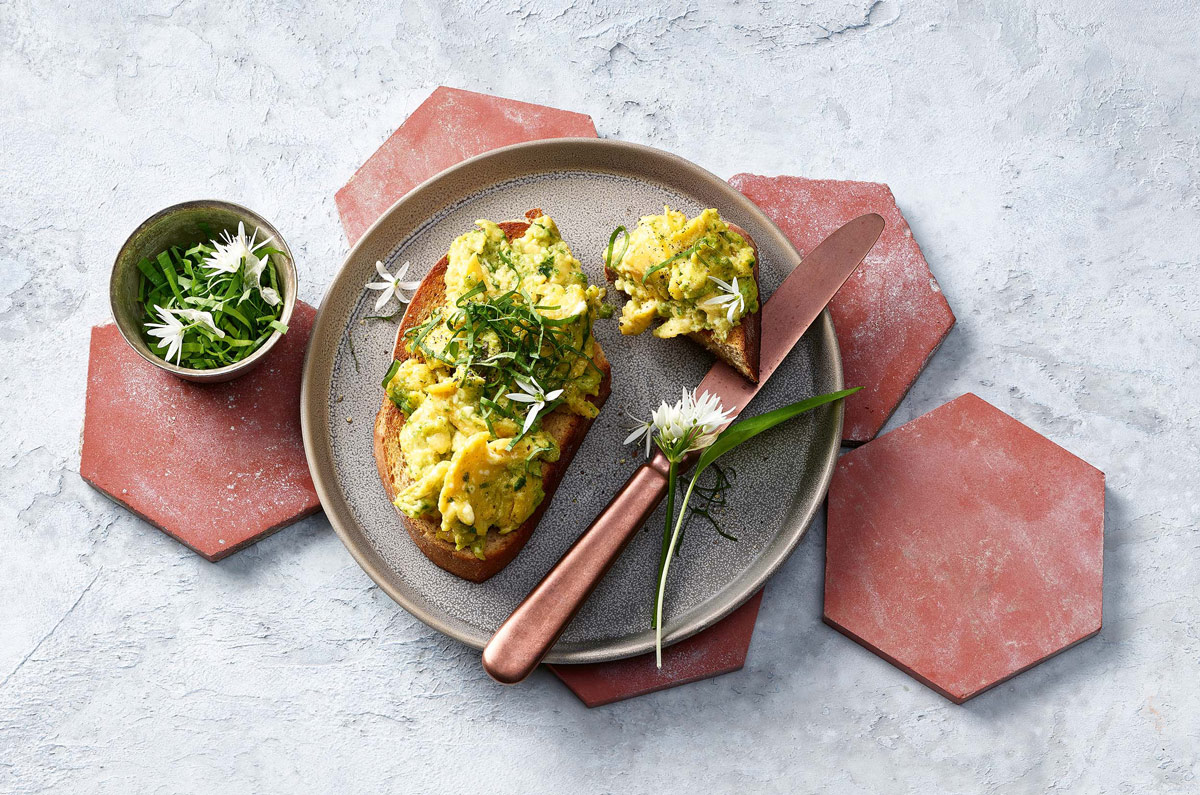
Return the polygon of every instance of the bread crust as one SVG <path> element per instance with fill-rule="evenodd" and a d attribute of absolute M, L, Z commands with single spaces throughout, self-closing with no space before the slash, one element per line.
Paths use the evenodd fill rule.
<path fill-rule="evenodd" d="M 688 333 L 688 337 L 701 345 L 753 383 L 758 383 L 760 376 L 761 316 L 763 301 L 760 290 L 758 311 L 744 316 L 739 324 L 733 328 L 725 340 L 720 340 L 710 329 Z M 740 226 L 727 222 L 728 227 L 747 241 L 754 251 L 755 261 L 753 272 L 756 288 L 759 284 L 759 250 L 753 238 Z M 606 278 L 611 282 L 616 282 L 618 275 L 612 268 L 605 267 Z"/>
<path fill-rule="evenodd" d="M 506 534 L 488 532 L 482 561 L 468 548 L 457 550 L 454 544 L 436 537 L 441 520 L 435 515 L 415 519 L 396 510 L 414 543 L 431 561 L 446 571 L 473 582 L 483 582 L 507 566 L 525 545 L 550 503 L 594 419 L 556 410 L 543 418 L 543 429 L 557 440 L 560 448 L 559 460 L 544 465 L 542 487 L 545 496 L 529 518 L 516 529 Z M 407 418 L 385 394 L 375 422 L 374 449 L 378 472 L 390 502 L 411 482 L 399 443 L 399 433 Z M 445 276 L 449 257 L 443 256 L 424 278 L 409 304 L 397 332 L 393 356 L 401 362 L 410 357 L 404 343 L 407 330 L 421 323 L 437 308 L 445 303 Z M 588 398 L 599 410 L 611 392 L 611 367 L 597 342 L 594 361 L 603 373 L 597 395 Z M 510 241 L 524 234 L 531 221 L 542 214 L 536 209 L 525 214 L 530 221 L 511 221 L 498 224 Z"/>

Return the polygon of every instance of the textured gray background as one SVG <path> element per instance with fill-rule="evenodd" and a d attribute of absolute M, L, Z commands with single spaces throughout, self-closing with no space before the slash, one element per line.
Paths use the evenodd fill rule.
<path fill-rule="evenodd" d="M 223 791 L 534 790 L 945 791 L 1195 791 L 1200 768 L 1198 364 L 1198 13 L 1186 4 L 848 2 L 799 5 L 569 2 L 397 3 L 378 10 L 316 1 L 301 12 L 260 1 L 238 11 L 199 1 L 86 3 L 0 2 L 0 439 L 3 540 L 0 555 L 0 791 Z M 284 229 L 303 270 L 303 297 L 314 303 L 346 251 L 332 193 L 439 82 L 589 112 L 603 134 L 665 147 L 727 176 L 738 171 L 881 180 L 891 184 L 960 321 L 892 422 L 893 426 L 972 389 L 1107 472 L 1105 626 L 1101 635 L 959 708 L 819 623 L 823 529 L 818 525 L 770 585 L 745 671 L 590 712 L 546 672 L 505 691 L 483 677 L 477 654 L 435 635 L 390 603 L 354 564 L 320 516 L 213 566 L 94 494 L 77 475 L 89 325 L 107 320 L 107 267 L 125 234 L 146 215 L 175 200 L 211 195 L 246 202 Z"/>

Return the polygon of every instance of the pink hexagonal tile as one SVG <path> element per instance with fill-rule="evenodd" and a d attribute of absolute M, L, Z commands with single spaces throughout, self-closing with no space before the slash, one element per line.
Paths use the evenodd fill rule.
<path fill-rule="evenodd" d="M 705 631 L 663 650 L 663 669 L 657 669 L 654 653 L 606 663 L 575 665 L 547 665 L 549 669 L 557 676 L 590 708 L 739 670 L 743 667 L 762 598 L 761 590 L 728 616 Z"/>
<path fill-rule="evenodd" d="M 299 420 L 299 397 L 302 365 L 315 310 L 298 300 L 290 324 L 290 330 L 254 372 L 224 384 L 201 385 L 177 379 L 142 360 L 121 337 L 115 325 L 95 326 L 92 332 L 80 473 L 89 484 L 211 561 L 218 560 L 320 509 L 306 461 Z"/>
<path fill-rule="evenodd" d="M 847 385 L 864 386 L 861 392 L 847 399 L 843 440 L 851 445 L 871 440 L 885 424 L 956 320 L 887 184 L 737 174 L 729 182 L 771 216 L 803 255 L 844 222 L 869 211 L 883 215 L 888 227 L 862 265 L 843 286 L 830 305 L 842 355 Z"/>
<path fill-rule="evenodd" d="M 958 704 L 1097 633 L 1101 629 L 1104 495 L 1104 473 L 974 395 L 969 393 L 840 458 L 829 493 L 824 621 Z"/>
<path fill-rule="evenodd" d="M 586 115 L 442 86 L 436 89 L 365 163 L 335 197 L 344 228 L 351 245 L 389 207 L 412 188 L 443 170 L 468 158 L 500 147 L 532 140 L 561 137 L 597 137 L 591 117 Z"/>

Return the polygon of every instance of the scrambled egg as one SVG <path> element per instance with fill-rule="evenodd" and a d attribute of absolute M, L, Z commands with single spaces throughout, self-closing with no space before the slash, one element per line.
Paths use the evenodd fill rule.
<path fill-rule="evenodd" d="M 555 438 L 541 429 L 541 418 L 552 409 L 592 417 L 599 411 L 587 398 L 597 394 L 602 375 L 592 360 L 596 348 L 591 332 L 594 319 L 605 314 L 603 288 L 591 286 L 551 218 L 543 216 L 533 221 L 525 234 L 509 243 L 499 225 L 481 219 L 477 230 L 458 237 L 449 248 L 445 306 L 422 325 L 410 331 L 408 357 L 384 384 L 388 395 L 407 417 L 398 439 L 412 483 L 397 495 L 395 503 L 409 517 L 440 516 L 439 536 L 461 549 L 469 547 L 481 560 L 488 532 L 508 533 L 520 526 L 543 500 L 542 468 L 560 457 Z M 542 392 L 563 391 L 539 416 L 528 433 L 521 434 L 530 404 L 511 401 L 504 395 L 517 391 L 512 381 L 531 365 L 539 373 Z"/>
<path fill-rule="evenodd" d="M 643 217 L 629 235 L 623 255 L 610 266 L 618 274 L 614 285 L 631 297 L 622 310 L 619 327 L 624 335 L 642 334 L 658 317 L 666 320 L 652 332 L 661 339 L 701 330 L 710 330 L 722 341 L 745 315 L 759 309 L 757 285 L 753 275 L 755 256 L 752 246 L 726 225 L 716 209 L 706 209 L 691 221 L 681 212 L 664 208 L 664 214 Z M 718 301 L 726 294 L 714 278 L 732 284 L 735 278 L 741 298 L 731 313 L 729 302 Z M 620 256 L 619 242 L 613 256 Z"/>

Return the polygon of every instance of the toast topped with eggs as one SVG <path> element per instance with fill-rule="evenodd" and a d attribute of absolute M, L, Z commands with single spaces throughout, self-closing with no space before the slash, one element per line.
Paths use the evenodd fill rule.
<path fill-rule="evenodd" d="M 379 476 L 416 546 L 438 566 L 462 578 L 481 583 L 505 567 L 525 545 L 549 505 L 582 440 L 610 393 L 611 368 L 592 332 L 593 322 L 605 313 L 603 287 L 592 286 L 551 218 L 531 209 L 525 221 L 477 221 L 476 229 L 459 236 L 416 289 L 397 332 L 393 362 L 383 382 L 385 396 L 375 422 L 374 447 Z"/>
<path fill-rule="evenodd" d="M 620 327 L 622 334 L 640 334 L 656 323 L 652 333 L 657 337 L 668 338 L 686 334 L 752 382 L 758 382 L 761 327 L 761 308 L 758 285 L 759 264 L 757 246 L 746 231 L 723 220 L 716 209 L 707 209 L 691 220 L 681 212 L 665 208 L 663 214 L 642 217 L 635 228 L 622 238 L 615 232 L 606 253 L 606 275 L 616 288 L 630 297 L 621 314 Z"/>

